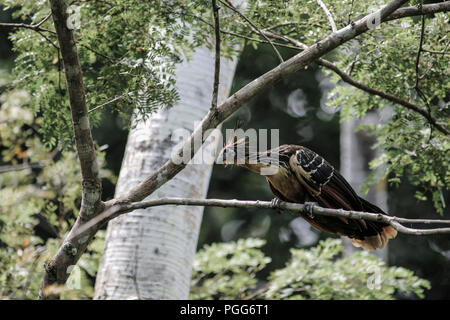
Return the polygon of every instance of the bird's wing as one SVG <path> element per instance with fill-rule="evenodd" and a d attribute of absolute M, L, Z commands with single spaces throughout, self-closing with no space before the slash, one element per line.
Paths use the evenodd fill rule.
<path fill-rule="evenodd" d="M 365 211 L 385 214 L 381 209 L 360 198 L 341 174 L 321 156 L 306 148 L 301 148 L 291 155 L 290 162 L 290 166 L 299 181 L 318 203 L 321 207 L 360 211 Z M 335 218 L 325 218 L 321 217 L 322 227 L 334 233 L 347 236 L 352 239 L 355 245 L 362 246 L 368 249 L 373 249 L 377 247 L 384 247 L 388 239 L 394 236 L 392 228 L 386 229 L 386 225 L 370 221 L 349 219 L 343 217 Z M 389 233 L 386 237 L 383 233 Z"/>
<path fill-rule="evenodd" d="M 362 204 L 360 198 L 346 180 L 340 174 L 337 170 L 322 157 L 313 151 L 306 148 L 302 148 L 290 157 L 290 166 L 299 181 L 309 192 L 315 198 L 323 198 L 323 201 L 328 203 L 327 207 L 334 208 L 341 208 L 349 210 L 362 210 Z"/>
<path fill-rule="evenodd" d="M 335 169 L 322 157 L 316 153 L 306 148 L 301 148 L 291 155 L 289 162 L 291 168 L 299 180 L 307 189 L 312 195 L 319 195 L 321 192 L 324 185 L 328 184 L 335 174 Z"/>

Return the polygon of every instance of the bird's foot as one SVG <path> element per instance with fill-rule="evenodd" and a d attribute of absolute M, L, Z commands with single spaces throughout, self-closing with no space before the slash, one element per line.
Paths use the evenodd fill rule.
<path fill-rule="evenodd" d="M 319 205 L 315 202 L 306 202 L 304 203 L 305 209 L 305 211 L 307 215 L 310 219 L 314 219 L 313 207 Z"/>
<path fill-rule="evenodd" d="M 271 201 L 271 208 L 273 208 L 277 210 L 278 214 L 281 214 L 282 213 L 280 207 L 279 209 L 280 201 L 278 198 L 273 198 Z"/>

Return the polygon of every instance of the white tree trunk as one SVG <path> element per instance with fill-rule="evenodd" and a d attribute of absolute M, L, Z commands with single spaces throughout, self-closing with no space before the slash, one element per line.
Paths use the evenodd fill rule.
<path fill-rule="evenodd" d="M 344 176 L 359 195 L 362 184 L 365 179 L 370 173 L 368 163 L 377 156 L 377 150 L 370 149 L 374 142 L 373 138 L 369 136 L 363 131 L 355 132 L 355 128 L 362 123 L 367 124 L 375 124 L 380 121 L 381 115 L 377 112 L 369 112 L 363 120 L 352 119 L 341 123 L 340 142 L 341 165 L 340 172 Z M 387 195 L 385 182 L 383 181 L 372 187 L 368 194 L 363 196 L 368 201 L 376 205 L 387 212 Z M 345 254 L 348 255 L 357 250 L 345 236 L 344 241 Z M 385 261 L 387 261 L 387 248 L 376 250 L 374 253 Z"/>
<path fill-rule="evenodd" d="M 196 248 L 203 210 L 203 207 L 172 206 L 168 207 L 158 207 L 135 211 L 121 216 L 111 221 L 108 226 L 104 252 L 97 277 L 95 292 L 95 299 L 187 299 L 190 285 L 191 268 Z M 130 131 L 118 183 L 116 189 L 116 196 L 126 192 L 152 173 L 169 159 L 173 148 L 179 141 L 173 141 L 175 130 L 184 129 L 192 132 L 196 121 L 200 121 L 209 110 L 212 98 L 214 69 L 214 53 L 205 48 L 197 50 L 190 61 L 182 63 L 176 70 L 177 88 L 181 99 L 172 109 L 163 109 L 156 113 L 145 123 L 141 122 Z M 189 164 L 185 169 L 148 198 L 173 196 L 195 198 L 204 198 L 207 192 L 212 166 L 207 164 Z M 219 103 L 228 96 L 235 70 L 236 60 L 222 59 L 219 93 Z"/>

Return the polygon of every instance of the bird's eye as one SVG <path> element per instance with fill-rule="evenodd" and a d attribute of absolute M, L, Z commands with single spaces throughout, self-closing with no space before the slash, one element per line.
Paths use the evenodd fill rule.
<path fill-rule="evenodd" d="M 226 148 L 225 157 L 229 158 L 228 157 L 231 159 L 235 157 L 236 156 L 236 152 L 231 148 L 228 148 L 227 150 Z"/>

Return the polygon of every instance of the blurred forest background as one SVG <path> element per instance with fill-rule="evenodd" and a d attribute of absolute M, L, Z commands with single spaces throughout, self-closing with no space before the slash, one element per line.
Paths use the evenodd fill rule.
<path fill-rule="evenodd" d="M 340 130 L 338 108 L 334 110 L 325 107 L 326 94 L 332 87 L 331 83 L 320 70 L 313 66 L 285 79 L 250 102 L 223 125 L 223 129 L 233 128 L 236 118 L 244 120 L 244 129 L 253 128 L 280 129 L 280 144 L 301 144 L 324 156 L 336 168 L 340 168 Z M 236 240 L 241 238 L 254 237 L 266 239 L 267 243 L 262 250 L 273 259 L 260 277 L 266 277 L 270 271 L 280 268 L 288 261 L 290 248 L 308 248 L 317 244 L 319 240 L 330 236 L 314 229 L 300 218 L 296 218 L 288 214 L 278 214 L 271 210 L 222 208 L 206 207 L 204 213 L 198 248 L 210 243 Z M 395 240 L 389 243 L 388 260 L 389 265 L 401 266 L 415 271 L 416 275 L 430 281 L 431 289 L 426 292 L 426 299 L 450 299 L 450 244 L 446 236 L 410 236 L 399 234 Z M 272 199 L 272 195 L 263 177 L 240 168 L 215 165 L 209 188 L 208 198 L 266 200 Z M 127 137 L 127 133 L 120 119 L 112 112 L 103 118 L 103 124 L 92 132 L 99 145 L 108 145 L 106 152 L 106 166 L 118 177 Z M 277 61 L 271 48 L 263 45 L 256 49 L 249 45 L 244 50 L 240 57 L 233 84 L 232 91 L 236 90 L 263 73 L 276 66 Z M 403 182 L 398 188 L 388 188 L 388 206 L 390 214 L 401 217 L 439 219 L 441 217 L 429 202 L 420 202 L 413 197 L 414 187 Z M 11 71 L 14 57 L 8 37 L 8 30 L 0 29 L 0 72 L 6 74 Z M 104 180 L 104 199 L 112 198 L 114 194 L 114 185 L 108 180 Z M 0 22 L 12 22 L 10 12 L 4 11 L 0 8 Z M 295 53 L 287 48 L 280 51 L 285 58 Z M 36 230 L 39 236 L 48 237 L 44 230 Z M 446 207 L 445 218 L 449 217 L 450 211 Z M 412 298 L 404 295 L 398 298 Z"/>

